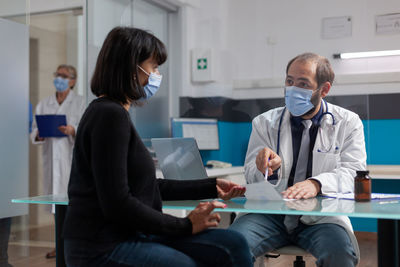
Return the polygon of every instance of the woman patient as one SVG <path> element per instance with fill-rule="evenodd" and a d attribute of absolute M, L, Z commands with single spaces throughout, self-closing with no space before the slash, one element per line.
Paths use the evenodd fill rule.
<path fill-rule="evenodd" d="M 80 122 L 76 135 L 70 180 L 68 190 L 69 203 L 64 226 L 65 252 L 67 267 L 110 266 L 252 266 L 250 253 L 246 240 L 237 232 L 224 229 L 207 229 L 217 226 L 221 216 L 212 212 L 214 208 L 222 208 L 226 205 L 218 201 L 200 203 L 185 219 L 162 213 L 162 200 L 174 200 L 216 198 L 228 199 L 244 194 L 245 188 L 223 179 L 209 179 L 184 181 L 156 179 L 153 161 L 133 125 L 128 111 L 131 106 L 141 105 L 157 92 L 162 79 L 157 67 L 166 61 L 167 55 L 165 45 L 149 32 L 134 28 L 116 27 L 108 34 L 100 51 L 91 83 L 91 90 L 98 98 L 92 101 L 86 110 Z"/>

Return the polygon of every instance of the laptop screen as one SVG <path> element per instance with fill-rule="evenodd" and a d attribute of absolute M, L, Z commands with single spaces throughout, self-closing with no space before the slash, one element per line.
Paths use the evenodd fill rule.
<path fill-rule="evenodd" d="M 165 179 L 188 180 L 207 178 L 207 174 L 202 161 L 196 141 L 194 138 L 152 138 L 151 140 L 154 151 L 155 150 L 159 165 Z"/>

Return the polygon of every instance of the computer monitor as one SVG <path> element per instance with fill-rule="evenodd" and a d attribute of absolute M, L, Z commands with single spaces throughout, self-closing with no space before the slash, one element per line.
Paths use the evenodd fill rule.
<path fill-rule="evenodd" d="M 191 137 L 195 138 L 199 149 L 202 150 L 219 150 L 218 120 L 216 119 L 209 119 L 187 118 L 171 118 L 171 125 L 172 137 Z"/>
<path fill-rule="evenodd" d="M 152 138 L 151 141 L 157 157 L 160 168 L 163 174 L 164 178 L 169 179 L 187 180 L 207 178 L 207 173 L 204 167 L 196 142 L 194 138 Z"/>

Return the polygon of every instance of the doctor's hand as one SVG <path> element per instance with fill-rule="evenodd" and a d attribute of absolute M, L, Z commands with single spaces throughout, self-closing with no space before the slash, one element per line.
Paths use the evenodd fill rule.
<path fill-rule="evenodd" d="M 211 202 L 203 202 L 198 205 L 187 217 L 188 217 L 192 224 L 192 234 L 196 234 L 210 227 L 217 227 L 221 219 L 220 215 L 217 213 L 210 213 L 216 208 L 225 208 L 227 204 L 217 201 L 213 201 Z"/>
<path fill-rule="evenodd" d="M 306 199 L 314 197 L 320 192 L 320 183 L 315 180 L 311 179 L 307 179 L 307 180 L 300 182 L 297 183 L 286 190 L 282 192 L 282 194 L 284 198 L 293 199 Z"/>
<path fill-rule="evenodd" d="M 64 134 L 66 135 L 70 135 L 74 137 L 75 137 L 75 129 L 74 127 L 70 125 L 65 125 L 67 126 L 59 126 L 58 129 L 60 131 Z"/>
<path fill-rule="evenodd" d="M 224 200 L 228 200 L 235 197 L 244 196 L 244 194 L 246 190 L 246 188 L 228 180 L 219 178 L 215 180 L 218 182 L 216 186 L 217 188 L 218 197 Z"/>
<path fill-rule="evenodd" d="M 37 142 L 41 142 L 45 140 L 45 138 L 41 137 L 40 138 L 39 131 L 37 131 L 37 136 L 36 134 L 35 141 Z"/>
<path fill-rule="evenodd" d="M 310 211 L 314 210 L 317 206 L 318 202 L 317 198 L 311 198 L 309 199 L 303 199 L 299 200 L 287 201 L 285 203 L 288 208 L 297 210 L 306 211 Z"/>
<path fill-rule="evenodd" d="M 258 170 L 265 175 L 266 172 L 268 172 L 268 176 L 272 175 L 274 171 L 280 167 L 281 165 L 281 158 L 275 152 L 268 148 L 263 148 L 265 149 L 260 150 L 256 158 L 256 165 Z"/>

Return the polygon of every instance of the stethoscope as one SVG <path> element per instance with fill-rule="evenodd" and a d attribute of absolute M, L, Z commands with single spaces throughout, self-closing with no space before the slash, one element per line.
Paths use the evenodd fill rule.
<path fill-rule="evenodd" d="M 335 119 L 333 114 L 328 110 L 328 106 L 325 100 L 321 100 L 324 104 L 325 108 L 325 112 L 322 113 L 317 122 L 317 125 L 320 130 L 322 129 L 320 128 L 319 128 L 321 120 L 325 115 L 330 115 L 332 118 L 332 126 L 336 125 L 335 124 Z M 278 129 L 277 148 L 276 152 L 279 156 L 280 143 L 280 139 L 281 127 L 283 119 L 286 109 L 286 107 L 285 107 L 282 112 L 279 122 Z M 329 151 L 331 150 L 333 143 L 333 141 L 329 146 L 325 146 L 323 139 L 322 137 L 321 142 L 322 147 L 316 150 L 319 152 L 324 153 L 330 152 Z"/>

